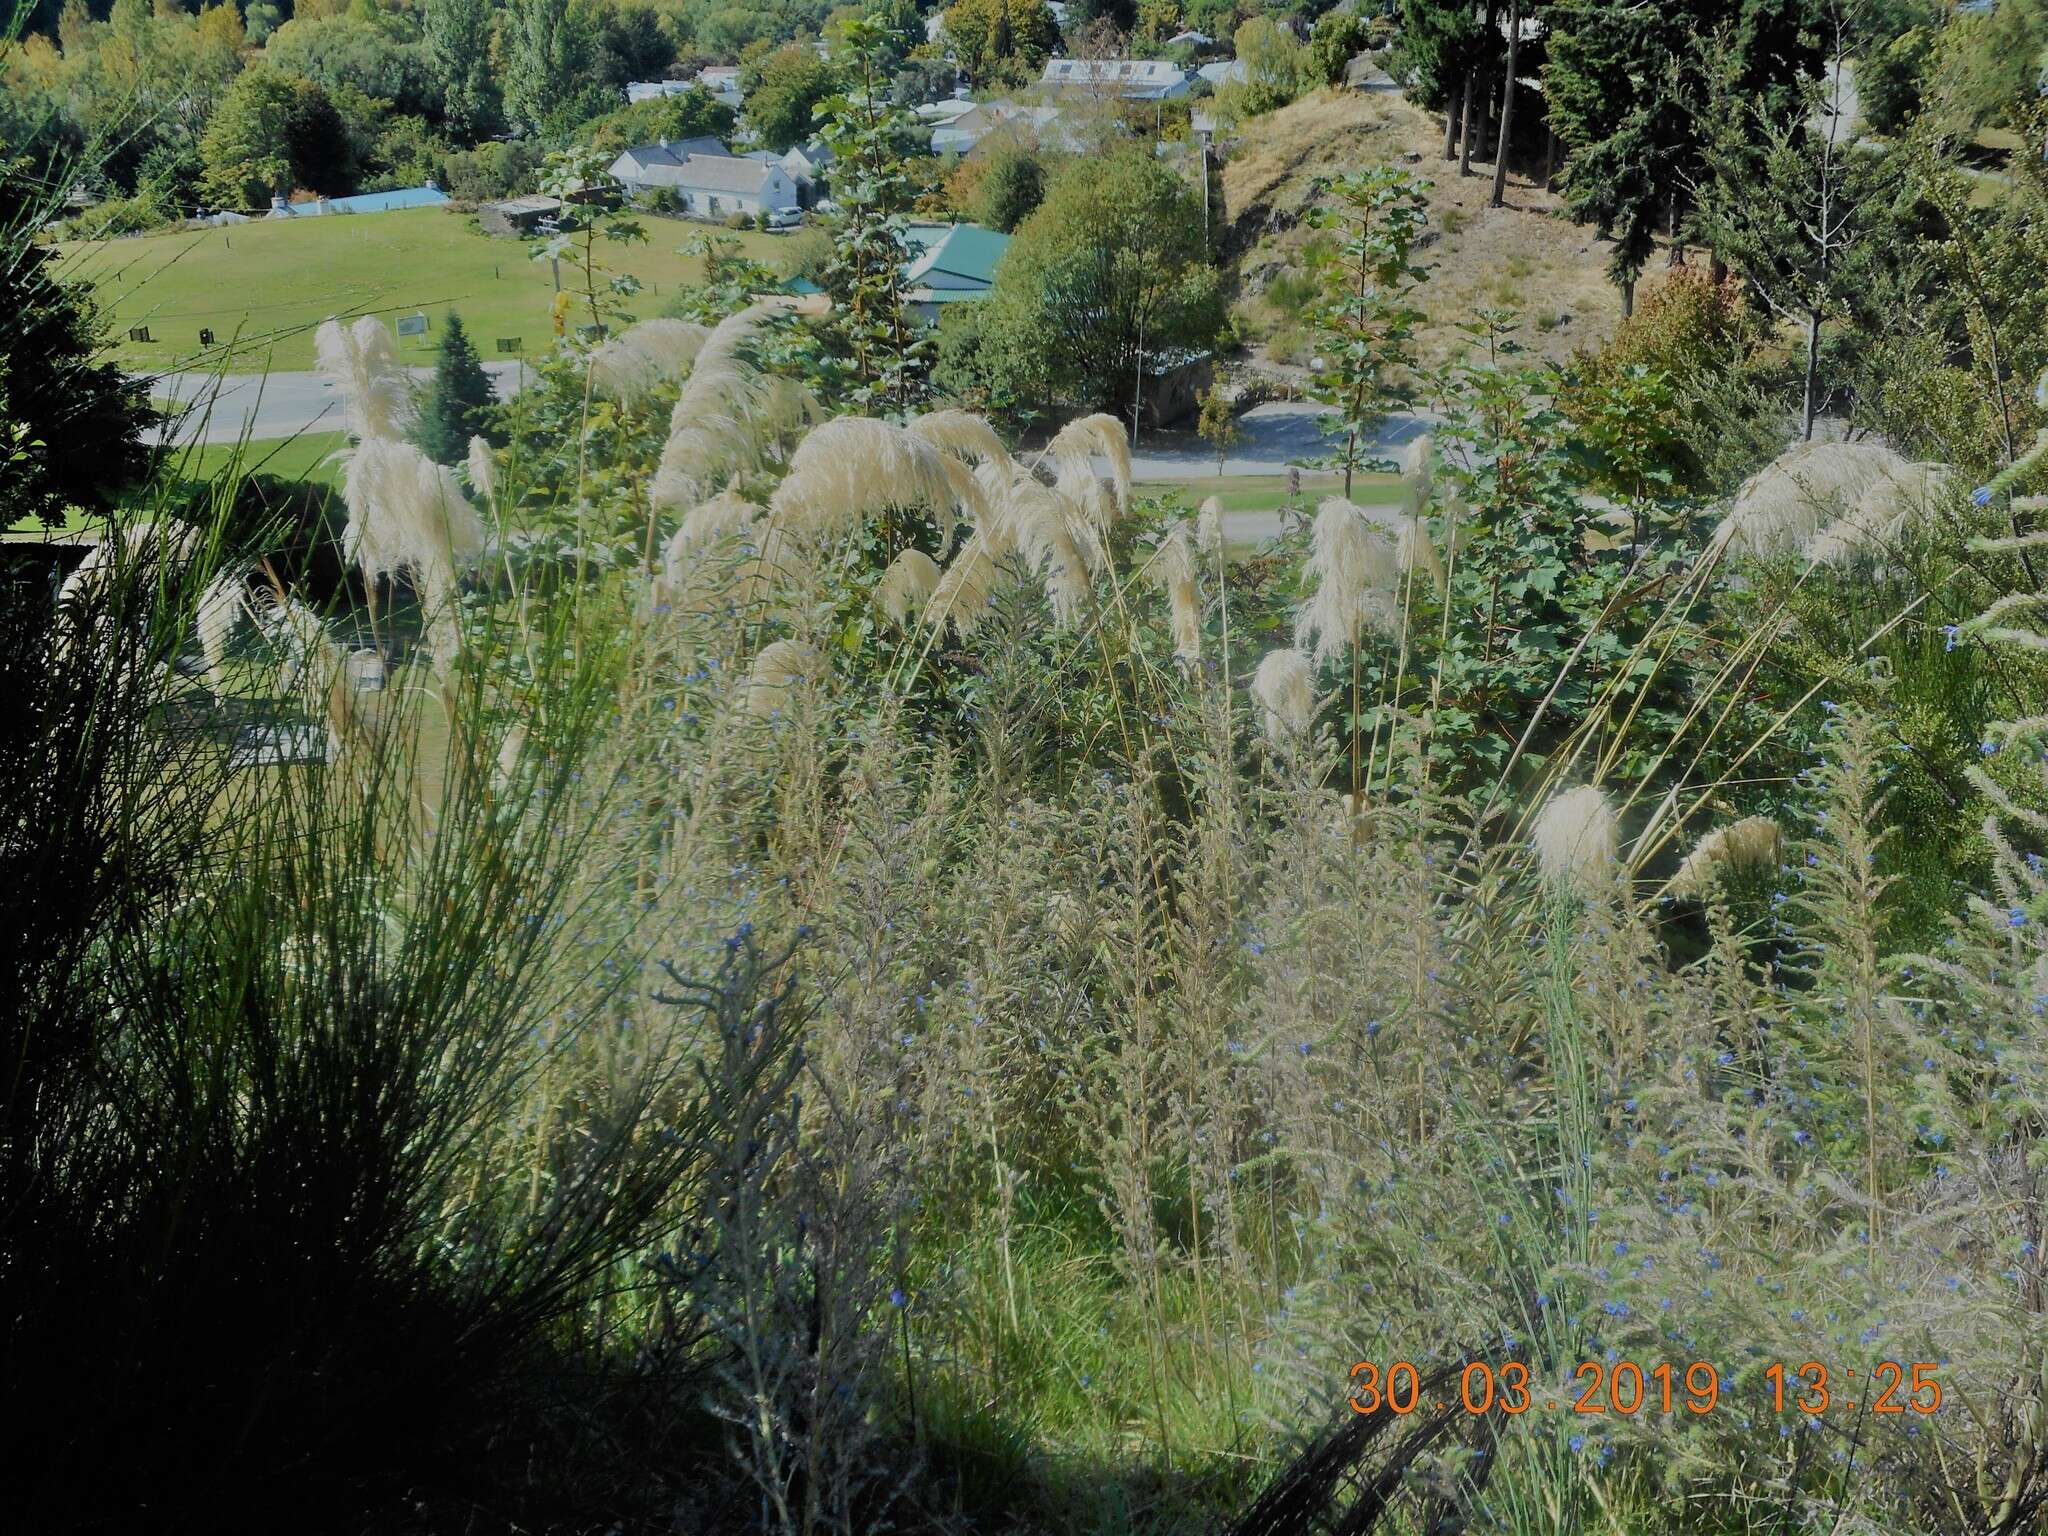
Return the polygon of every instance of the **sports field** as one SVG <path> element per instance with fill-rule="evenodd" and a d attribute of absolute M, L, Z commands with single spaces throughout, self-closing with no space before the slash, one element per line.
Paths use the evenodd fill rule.
<path fill-rule="evenodd" d="M 543 351 L 552 339 L 550 308 L 556 286 L 549 262 L 532 259 L 539 242 L 483 235 L 474 218 L 437 207 L 397 212 L 295 219 L 61 246 L 64 272 L 94 285 L 119 362 L 137 370 L 222 367 L 231 372 L 308 369 L 313 365 L 311 331 L 329 315 L 373 313 L 393 318 L 424 312 L 431 324 L 427 336 L 401 342 L 410 361 L 428 363 L 446 311 L 457 310 L 485 358 L 499 355 L 498 339 L 518 338 L 522 354 Z M 783 248 L 779 236 L 641 216 L 648 240 L 625 247 L 599 240 L 601 291 L 614 275 L 632 275 L 643 287 L 623 303 L 636 319 L 657 314 L 677 286 L 701 279 L 701 263 L 678 249 L 700 233 L 736 239 L 747 254 L 773 262 Z M 563 258 L 561 283 L 581 290 L 582 274 Z M 130 329 L 147 327 L 150 343 L 128 341 Z M 213 350 L 201 346 L 201 329 L 215 333 Z"/>

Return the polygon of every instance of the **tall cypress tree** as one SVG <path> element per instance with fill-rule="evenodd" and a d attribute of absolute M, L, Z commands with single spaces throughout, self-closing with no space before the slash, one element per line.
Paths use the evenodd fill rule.
<path fill-rule="evenodd" d="M 457 313 L 450 312 L 440 341 L 436 367 L 413 434 L 418 447 L 437 462 L 452 465 L 462 462 L 472 436 L 490 436 L 489 413 L 496 399 L 490 381 Z"/>

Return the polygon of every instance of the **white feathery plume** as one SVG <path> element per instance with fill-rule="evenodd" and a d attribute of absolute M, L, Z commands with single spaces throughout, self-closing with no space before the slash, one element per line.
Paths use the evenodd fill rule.
<path fill-rule="evenodd" d="M 1313 641 L 1318 666 L 1357 645 L 1366 626 L 1392 636 L 1399 632 L 1399 613 L 1396 600 L 1400 577 L 1399 553 L 1394 542 L 1350 502 L 1334 497 L 1320 503 L 1306 572 L 1316 588 L 1297 614 L 1297 635 L 1304 644 Z"/>
<path fill-rule="evenodd" d="M 1264 734 L 1274 746 L 1289 751 L 1312 729 L 1317 708 L 1312 664 L 1307 654 L 1296 648 L 1282 648 L 1267 653 L 1258 664 L 1251 686 L 1252 696 L 1262 709 Z"/>
<path fill-rule="evenodd" d="M 1200 659 L 1200 606 L 1197 592 L 1195 555 L 1187 522 L 1177 524 L 1162 542 L 1150 565 L 1150 575 L 1168 596 L 1176 659 L 1193 662 Z"/>
<path fill-rule="evenodd" d="M 888 567 L 874 589 L 873 600 L 899 629 L 907 627 L 910 613 L 926 605 L 938 585 L 941 575 L 939 568 L 930 556 L 915 548 L 906 548 L 898 554 Z"/>
<path fill-rule="evenodd" d="M 243 572 L 236 570 L 217 573 L 200 596 L 195 615 L 195 627 L 202 652 L 206 660 L 209 686 L 217 696 L 224 691 L 226 682 L 224 667 L 227 649 L 239 624 L 248 613 L 246 585 Z"/>
<path fill-rule="evenodd" d="M 1128 438 L 1118 417 L 1099 412 L 1066 424 L 1048 443 L 1044 454 L 1054 463 L 1056 487 L 1084 512 L 1105 540 L 1112 523 L 1127 509 L 1131 476 L 1131 462 Z M 1110 477 L 1107 490 L 1094 468 L 1097 455 L 1109 459 Z"/>
<path fill-rule="evenodd" d="M 766 300 L 748 306 L 721 320 L 703 341 L 671 415 L 670 431 L 652 489 L 652 503 L 657 512 L 695 505 L 712 493 L 715 483 L 757 463 L 761 449 L 759 423 L 764 387 L 760 374 L 741 355 L 757 327 L 767 316 L 788 306 L 783 300 Z"/>
<path fill-rule="evenodd" d="M 1077 622 L 1085 613 L 1092 588 L 1092 574 L 1102 564 L 1101 545 L 1092 524 L 1080 516 L 1066 497 L 1029 476 L 1019 475 L 1000 504 L 999 537 L 1019 554 L 1028 570 L 1042 576 L 1056 625 L 1066 626 Z M 992 553 L 1002 546 L 997 539 L 983 536 L 983 543 Z"/>
<path fill-rule="evenodd" d="M 465 465 L 466 475 L 473 491 L 488 502 L 496 502 L 496 465 L 491 446 L 484 437 L 477 435 L 470 438 Z"/>
<path fill-rule="evenodd" d="M 1768 557 L 1798 550 L 1820 530 L 1852 509 L 1872 482 L 1883 476 L 1903 478 L 1912 467 L 1904 458 L 1880 443 L 1811 442 L 1797 444 L 1748 479 L 1732 499 L 1728 512 L 1709 542 L 1708 551 Z"/>
<path fill-rule="evenodd" d="M 1554 887 L 1596 896 L 1611 886 L 1620 861 L 1618 821 L 1604 794 L 1592 785 L 1575 787 L 1553 797 L 1536 817 L 1531 837 L 1542 877 Z"/>
<path fill-rule="evenodd" d="M 1669 888 L 1673 897 L 1690 897 L 1700 895 L 1717 873 L 1742 869 L 1775 867 L 1782 860 L 1783 836 L 1778 824 L 1769 817 L 1753 816 L 1710 831 L 1699 839 L 1672 878 Z"/>
<path fill-rule="evenodd" d="M 973 465 L 995 464 L 1007 475 L 1014 462 L 993 428 L 985 419 L 963 410 L 944 409 L 926 413 L 906 424 L 906 430 L 948 453 Z"/>
<path fill-rule="evenodd" d="M 697 357 L 711 331 L 706 326 L 681 319 L 659 318 L 636 323 L 593 349 L 588 359 L 592 392 L 625 403 L 636 400 L 661 383 L 680 376 Z"/>
<path fill-rule="evenodd" d="M 1419 516 L 1427 506 L 1433 492 L 1434 456 L 1434 439 L 1432 434 L 1423 433 L 1410 442 L 1403 453 L 1402 487 L 1410 514 Z"/>
<path fill-rule="evenodd" d="M 823 657 L 812 647 L 797 640 L 781 639 L 768 644 L 754 658 L 746 683 L 744 706 L 748 713 L 759 718 L 765 718 L 782 711 L 794 686 L 817 678 L 823 672 Z"/>
<path fill-rule="evenodd" d="M 890 507 L 924 507 L 937 513 L 972 519 L 980 510 L 980 486 L 966 466 L 909 430 L 866 417 L 838 417 L 812 430 L 795 449 L 788 474 L 770 499 L 770 512 L 794 529 L 814 538 L 827 539 L 852 533 L 870 517 Z"/>
<path fill-rule="evenodd" d="M 345 431 L 359 440 L 400 438 L 415 413 L 411 383 L 389 330 L 375 316 L 363 316 L 348 326 L 333 318 L 322 323 L 315 331 L 316 367 L 343 396 Z"/>
<path fill-rule="evenodd" d="M 63 656 L 86 622 L 85 608 L 105 593 L 110 579 L 124 566 L 130 569 L 138 586 L 150 586 L 168 578 L 167 566 L 184 564 L 193 557 L 202 539 L 198 527 L 182 523 L 137 522 L 102 536 L 60 584 L 56 601 L 62 619 L 53 636 L 53 650 Z M 92 629 L 103 632 L 111 615 L 101 614 Z"/>
<path fill-rule="evenodd" d="M 1211 495 L 1201 503 L 1196 520 L 1196 548 L 1204 556 L 1213 556 L 1221 549 L 1224 537 L 1222 499 L 1217 495 Z"/>
<path fill-rule="evenodd" d="M 761 508 L 728 490 L 690 510 L 663 547 L 663 579 L 673 588 L 680 588 L 687 579 L 693 566 L 693 556 L 750 527 L 761 514 Z"/>
<path fill-rule="evenodd" d="M 1091 479 L 1095 476 L 1092 459 L 1099 456 L 1109 461 L 1116 510 L 1120 515 L 1127 507 L 1132 471 L 1128 434 L 1119 417 L 1105 413 L 1096 413 L 1068 423 L 1048 443 L 1046 452 L 1063 475 L 1071 468 Z"/>
<path fill-rule="evenodd" d="M 1836 567 L 1847 567 L 1896 543 L 1914 518 L 1924 513 L 1950 482 L 1953 473 L 1947 466 L 1918 463 L 1889 466 L 1868 483 L 1849 511 L 1806 540 L 1803 553 L 1810 562 Z"/>
<path fill-rule="evenodd" d="M 474 560 L 484 546 L 485 532 L 479 515 L 463 494 L 455 473 L 410 444 L 368 437 L 344 454 L 343 500 L 348 513 L 343 536 L 344 554 L 361 568 L 366 581 L 405 569 L 423 576 L 433 572 L 451 583 L 458 569 Z"/>
<path fill-rule="evenodd" d="M 996 561 L 979 531 L 969 537 L 943 572 L 925 608 L 923 622 L 937 629 L 950 621 L 961 639 L 970 636 L 985 619 L 991 606 L 998 570 Z"/>

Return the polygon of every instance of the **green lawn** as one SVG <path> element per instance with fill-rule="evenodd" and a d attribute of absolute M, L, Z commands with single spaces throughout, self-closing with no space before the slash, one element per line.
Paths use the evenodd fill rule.
<path fill-rule="evenodd" d="M 1220 495 L 1225 512 L 1270 512 L 1288 500 L 1288 481 L 1286 475 L 1223 477 L 1209 476 L 1186 479 L 1136 482 L 1135 494 L 1158 497 L 1176 492 L 1192 506 L 1197 506 L 1210 495 Z M 1396 475 L 1355 475 L 1353 499 L 1363 505 L 1393 500 L 1390 488 L 1399 483 Z M 1302 498 L 1309 503 L 1342 491 L 1337 476 L 1306 473 L 1300 479 Z"/>
<path fill-rule="evenodd" d="M 183 365 L 218 366 L 225 350 L 232 371 L 301 370 L 312 368 L 312 330 L 333 314 L 429 315 L 430 335 L 401 343 L 410 362 L 429 363 L 444 313 L 457 309 L 486 359 L 496 356 L 497 338 L 520 337 L 524 354 L 543 352 L 550 343 L 553 282 L 548 263 L 531 259 L 538 243 L 483 235 L 472 216 L 431 208 L 388 213 L 255 222 L 242 226 L 62 245 L 63 271 L 94 286 L 121 364 L 160 371 Z M 643 216 L 644 244 L 599 249 L 612 273 L 631 273 L 644 287 L 625 305 L 636 319 L 657 314 L 678 286 L 701 279 L 701 263 L 679 253 L 683 243 L 713 226 Z M 783 249 L 780 237 L 751 232 L 734 236 L 750 256 L 774 261 Z M 128 329 L 147 326 L 154 337 L 149 345 L 126 341 Z M 205 327 L 216 333 L 216 351 L 202 354 L 198 332 Z M 564 287 L 578 280 L 564 260 Z"/>

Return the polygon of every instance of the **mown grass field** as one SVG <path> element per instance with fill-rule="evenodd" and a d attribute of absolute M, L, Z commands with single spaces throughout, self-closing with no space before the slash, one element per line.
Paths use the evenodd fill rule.
<path fill-rule="evenodd" d="M 552 337 L 550 308 L 555 288 L 549 263 L 532 259 L 538 242 L 486 236 L 471 216 L 434 208 L 379 214 L 253 222 L 244 226 L 62 245 L 63 271 L 94 286 L 117 358 L 126 367 L 154 370 L 227 364 L 229 371 L 301 370 L 313 367 L 312 332 L 321 320 L 335 314 L 428 315 L 430 334 L 400 344 L 409 363 L 429 363 L 447 311 L 457 310 L 486 359 L 497 355 L 497 339 L 518 337 L 526 355 L 544 350 Z M 698 234 L 716 233 L 738 240 L 746 254 L 773 261 L 782 248 L 777 235 L 721 232 L 708 225 L 642 216 L 647 241 L 623 247 L 600 240 L 600 284 L 627 273 L 644 285 L 624 306 L 637 319 L 657 314 L 677 286 L 701 279 L 702 263 L 679 249 Z M 138 326 L 152 331 L 151 344 L 129 342 L 127 332 Z M 564 259 L 561 282 L 573 288 L 582 280 Z M 200 345 L 199 331 L 212 329 L 217 343 L 210 352 Z"/>

